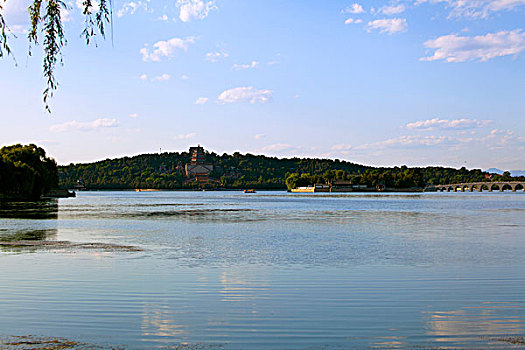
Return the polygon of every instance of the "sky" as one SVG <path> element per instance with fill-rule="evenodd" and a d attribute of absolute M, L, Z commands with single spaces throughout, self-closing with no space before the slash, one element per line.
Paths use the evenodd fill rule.
<path fill-rule="evenodd" d="M 79 0 L 67 2 L 68 8 L 62 11 L 67 45 L 62 49 L 63 65 L 55 69 L 60 86 L 50 104 L 52 114 L 44 111 L 41 45 L 29 57 L 27 37 L 29 0 L 5 0 L 2 11 L 10 31 L 9 42 L 14 55 L 0 58 L 0 145 L 37 143 L 61 164 L 87 162 L 145 153 L 185 151 L 197 143 L 218 154 L 238 152 L 284 157 L 316 157 L 338 159 L 374 166 L 420 166 L 435 165 L 486 169 L 494 167 L 506 170 L 525 169 L 525 0 L 394 0 L 390 1 L 288 0 L 113 0 L 113 34 L 87 46 L 81 35 L 84 23 Z"/>

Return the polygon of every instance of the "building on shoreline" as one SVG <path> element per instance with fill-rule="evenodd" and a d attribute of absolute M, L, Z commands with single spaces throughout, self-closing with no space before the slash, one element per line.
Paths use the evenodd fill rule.
<path fill-rule="evenodd" d="M 199 145 L 196 147 L 190 147 L 189 151 L 192 156 L 190 163 L 185 164 L 185 173 L 188 180 L 185 182 L 190 182 L 195 181 L 199 182 L 218 181 L 209 177 L 210 173 L 213 171 L 214 167 L 211 163 L 207 163 L 204 148 Z"/>
<path fill-rule="evenodd" d="M 337 180 L 326 183 L 328 184 L 316 184 L 304 187 L 298 187 L 290 190 L 291 192 L 302 193 L 325 192 L 344 192 L 365 191 L 369 190 L 366 185 L 357 184 L 353 184 L 350 181 Z"/>

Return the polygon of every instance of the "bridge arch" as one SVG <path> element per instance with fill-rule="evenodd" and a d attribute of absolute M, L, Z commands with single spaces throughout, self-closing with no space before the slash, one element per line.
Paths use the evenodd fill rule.
<path fill-rule="evenodd" d="M 498 191 L 502 192 L 506 190 L 510 190 L 514 192 L 520 190 L 525 192 L 525 181 L 507 181 L 491 182 L 487 181 L 485 182 L 462 183 L 450 184 L 446 184 L 433 186 L 434 191 L 447 192 L 456 192 L 460 191 L 463 192 L 467 191 L 472 192 L 475 190 L 479 192 L 487 191 L 489 192 Z"/>
<path fill-rule="evenodd" d="M 513 190 L 513 186 L 512 186 L 509 184 L 502 184 L 500 187 L 500 191 L 502 191 L 502 192 L 506 190 Z"/>
<path fill-rule="evenodd" d="M 473 192 L 474 188 L 479 192 L 482 192 L 483 188 L 482 189 L 483 185 L 481 184 L 473 184 L 471 187 Z"/>
<path fill-rule="evenodd" d="M 498 184 L 492 184 L 488 185 L 489 187 L 489 191 L 491 192 L 495 190 L 501 190 L 500 187 L 500 185 Z"/>

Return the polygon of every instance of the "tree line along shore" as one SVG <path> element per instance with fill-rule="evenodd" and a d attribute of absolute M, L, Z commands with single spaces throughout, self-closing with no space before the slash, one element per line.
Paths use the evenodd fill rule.
<path fill-rule="evenodd" d="M 185 165 L 192 162 L 192 152 L 167 152 L 159 154 L 143 154 L 138 156 L 104 160 L 99 162 L 62 166 L 58 168 L 60 185 L 67 188 L 108 189 L 241 189 L 251 188 L 258 189 L 290 189 L 303 186 L 343 181 L 369 188 L 375 188 L 380 185 L 390 189 L 422 189 L 430 185 L 487 181 L 502 181 L 517 180 L 521 178 L 512 178 L 507 172 L 503 175 L 490 174 L 479 169 L 469 170 L 465 168 L 458 169 L 442 167 L 372 167 L 339 160 L 308 158 L 279 158 L 260 155 L 234 153 L 220 155 L 213 152 L 205 152 L 206 160 L 214 169 L 206 176 L 205 181 L 188 177 L 185 171 Z"/>
<path fill-rule="evenodd" d="M 343 181 L 357 185 L 361 188 L 375 188 L 380 185 L 390 189 L 422 189 L 430 185 L 487 181 L 500 181 L 525 180 L 524 176 L 512 178 L 508 172 L 502 175 L 490 174 L 478 169 L 469 170 L 465 168 L 458 169 L 442 167 L 372 167 L 339 160 L 308 158 L 281 158 L 259 155 L 234 153 L 220 155 L 213 152 L 205 152 L 206 162 L 212 165 L 213 170 L 203 178 L 188 178 L 184 166 L 192 161 L 192 152 L 167 152 L 159 154 L 144 154 L 132 157 L 125 157 L 89 163 L 58 166 L 55 160 L 47 156 L 44 149 L 33 144 L 27 145 L 4 146 L 0 150 L 0 200 L 36 200 L 58 189 L 88 189 L 99 190 L 122 189 L 244 189 L 248 188 L 282 190 L 305 186 Z"/>

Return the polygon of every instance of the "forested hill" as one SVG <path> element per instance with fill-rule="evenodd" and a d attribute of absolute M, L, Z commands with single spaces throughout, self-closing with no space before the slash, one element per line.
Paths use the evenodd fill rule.
<path fill-rule="evenodd" d="M 224 154 L 206 153 L 207 162 L 215 165 L 210 177 L 219 180 L 206 184 L 189 182 L 184 173 L 184 165 L 190 161 L 190 154 L 187 152 L 177 153 L 147 154 L 131 157 L 112 159 L 86 164 L 73 164 L 59 167 L 59 178 L 61 187 L 73 188 L 79 179 L 88 189 L 131 189 L 136 188 L 173 189 L 205 187 L 283 189 L 288 185 L 300 185 L 304 183 L 320 183 L 336 179 L 353 181 L 353 183 L 371 186 L 381 183 L 393 188 L 423 187 L 428 184 L 440 184 L 460 182 L 487 181 L 488 173 L 477 170 L 458 169 L 438 167 L 414 168 L 401 167 L 387 168 L 375 168 L 344 161 L 323 159 L 278 158 L 258 155 L 234 153 L 233 155 Z"/>
<path fill-rule="evenodd" d="M 130 157 L 112 159 L 86 164 L 73 164 L 59 167 L 60 186 L 72 188 L 80 179 L 87 188 L 100 189 L 146 188 L 165 189 L 194 188 L 197 184 L 185 183 L 187 179 L 184 172 L 184 165 L 190 161 L 191 155 L 187 152 L 177 153 L 147 154 Z M 322 174 L 328 170 L 343 170 L 347 173 L 352 174 L 364 173 L 369 167 L 344 161 L 321 159 L 303 159 L 295 158 L 281 159 L 259 155 L 234 153 L 232 156 L 227 154 L 219 155 L 212 152 L 206 154 L 206 161 L 214 165 L 214 170 L 209 176 L 220 181 L 223 187 L 232 188 L 243 188 L 248 187 L 281 189 L 286 188 L 285 179 L 289 174 L 294 173 Z"/>

